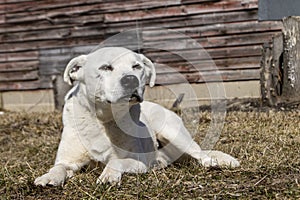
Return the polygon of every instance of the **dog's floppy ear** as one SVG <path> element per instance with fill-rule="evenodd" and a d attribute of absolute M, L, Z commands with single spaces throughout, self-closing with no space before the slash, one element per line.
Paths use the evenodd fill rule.
<path fill-rule="evenodd" d="M 69 85 L 73 85 L 73 82 L 76 81 L 83 81 L 84 76 L 83 67 L 85 65 L 86 61 L 86 55 L 82 55 L 77 57 L 76 57 L 71 60 L 67 65 L 64 72 L 64 81 L 68 83 Z"/>
<path fill-rule="evenodd" d="M 152 87 L 155 85 L 156 73 L 154 64 L 152 63 L 150 59 L 149 59 L 145 56 L 143 54 L 139 54 L 141 57 L 142 61 L 146 67 L 146 71 L 148 78 L 150 75 L 149 86 Z"/>

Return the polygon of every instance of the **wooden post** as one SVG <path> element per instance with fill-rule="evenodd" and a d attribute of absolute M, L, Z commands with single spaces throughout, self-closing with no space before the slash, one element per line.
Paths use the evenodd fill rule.
<path fill-rule="evenodd" d="M 293 17 L 283 18 L 283 29 L 282 34 L 274 35 L 273 39 L 271 43 L 266 43 L 263 48 L 261 63 L 261 89 L 262 99 L 264 103 L 271 106 L 275 106 L 279 104 L 294 104 L 300 102 L 300 17 L 294 16 Z"/>
<path fill-rule="evenodd" d="M 282 64 L 283 44 L 283 38 L 281 33 L 274 35 L 271 45 L 268 43 L 264 44 L 263 49 L 261 63 L 261 69 L 262 67 L 261 76 L 261 91 L 263 103 L 272 106 L 276 106 L 280 101 L 280 97 L 282 93 L 282 80 L 283 68 Z"/>
<path fill-rule="evenodd" d="M 284 38 L 283 49 L 283 80 L 282 97 L 281 95 L 282 100 L 286 102 L 286 103 L 291 102 L 300 101 L 300 17 L 292 16 L 294 17 L 283 18 L 283 25 L 284 26 L 283 33 Z"/>
<path fill-rule="evenodd" d="M 260 78 L 261 84 L 261 92 L 263 103 L 273 106 L 273 99 L 271 93 L 271 81 L 270 77 L 271 59 L 271 54 L 272 50 L 271 46 L 267 43 L 266 42 L 263 46 L 262 56 L 261 61 L 261 66 L 262 70 L 260 76 L 262 77 Z"/>

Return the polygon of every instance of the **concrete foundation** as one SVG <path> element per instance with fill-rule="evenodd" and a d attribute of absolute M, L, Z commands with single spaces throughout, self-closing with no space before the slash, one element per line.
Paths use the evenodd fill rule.
<path fill-rule="evenodd" d="M 195 84 L 179 84 L 160 86 L 156 86 L 152 88 L 147 87 L 145 93 L 145 100 L 147 100 L 158 103 L 170 109 L 179 94 L 184 93 L 184 98 L 181 107 L 190 107 L 204 105 L 209 105 L 213 99 L 242 99 L 261 98 L 259 81 L 244 81 L 242 82 L 229 82 L 217 83 Z M 4 92 L 0 93 L 0 108 L 5 110 L 14 111 L 37 112 L 50 112 L 55 110 L 55 106 L 59 100 L 61 108 L 64 95 L 67 91 L 61 91 L 59 98 L 57 101 L 58 96 L 55 97 L 54 91 L 50 89 L 47 90 L 19 91 Z"/>
<path fill-rule="evenodd" d="M 260 81 L 244 81 L 242 82 L 226 82 L 216 83 L 194 84 L 177 84 L 173 85 L 157 86 L 153 88 L 146 88 L 145 95 L 145 99 L 158 103 L 166 107 L 170 108 L 180 93 L 185 93 L 184 98 L 181 107 L 190 107 L 202 105 L 209 105 L 213 99 L 226 99 L 230 100 L 235 99 L 242 99 L 261 98 L 260 87 Z"/>
<path fill-rule="evenodd" d="M 14 91 L 4 92 L 0 93 L 1 101 L 0 99 L 1 105 L 1 109 L 12 111 L 36 112 L 50 112 L 55 110 L 55 106 L 54 95 L 53 90 L 49 89 L 45 90 L 41 90 L 25 91 Z"/>

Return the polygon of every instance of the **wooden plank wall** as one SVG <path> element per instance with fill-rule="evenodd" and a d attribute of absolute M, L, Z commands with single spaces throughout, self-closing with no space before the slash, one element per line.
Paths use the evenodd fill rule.
<path fill-rule="evenodd" d="M 226 81 L 259 80 L 261 49 L 263 43 L 271 41 L 272 35 L 281 31 L 282 26 L 281 22 L 257 22 L 258 0 L 151 0 L 115 0 L 111 1 L 95 0 L 80 0 L 72 1 L 50 0 L 0 0 L 0 90 L 21 90 L 53 87 L 50 75 L 60 74 L 71 57 L 83 53 L 88 52 L 94 48 L 101 42 L 122 31 L 133 30 L 122 41 L 112 40 L 105 45 L 131 46 L 125 42 L 133 43 L 133 49 L 138 45 L 138 51 L 143 53 L 156 63 L 158 75 L 157 84 L 167 84 L 179 82 L 175 73 L 180 72 L 188 81 L 199 83 L 206 81 L 216 81 L 219 74 Z M 199 54 L 199 50 L 189 43 L 191 38 L 202 46 L 205 51 Z M 215 62 L 220 72 L 218 74 L 213 66 Z M 213 64 L 205 52 L 214 60 Z M 167 29 L 173 30 L 166 34 Z M 177 55 L 184 55 L 185 59 Z"/>

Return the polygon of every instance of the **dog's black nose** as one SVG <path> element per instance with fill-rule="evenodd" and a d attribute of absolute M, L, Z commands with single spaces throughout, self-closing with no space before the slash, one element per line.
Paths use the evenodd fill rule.
<path fill-rule="evenodd" d="M 139 81 L 137 77 L 133 75 L 127 75 L 123 77 L 122 77 L 120 81 L 121 81 L 121 85 L 126 89 L 133 89 L 133 90 L 137 88 L 139 85 Z"/>

